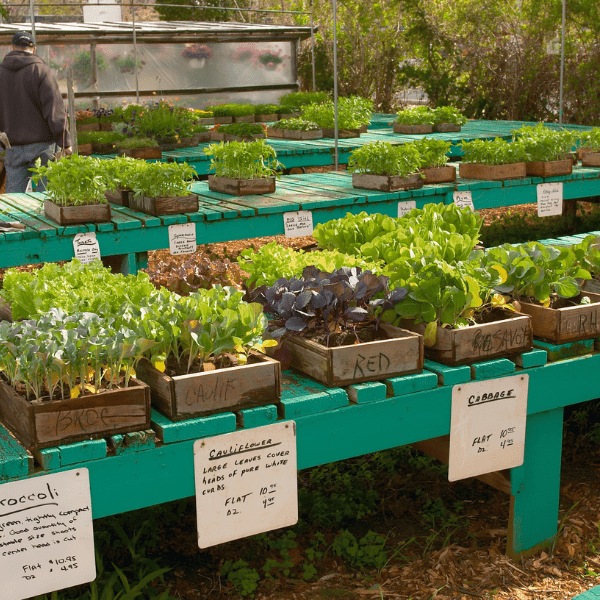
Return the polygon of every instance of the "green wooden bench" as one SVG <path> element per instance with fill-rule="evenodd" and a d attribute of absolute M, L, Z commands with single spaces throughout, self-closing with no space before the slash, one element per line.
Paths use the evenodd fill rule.
<path fill-rule="evenodd" d="M 356 214 L 362 211 L 398 216 L 398 202 L 413 201 L 418 208 L 430 202 L 449 204 L 453 201 L 453 192 L 470 190 L 476 209 L 537 202 L 536 184 L 546 181 L 562 181 L 565 201 L 600 195 L 600 168 L 575 168 L 571 175 L 544 179 L 531 177 L 503 182 L 480 181 L 457 179 L 455 184 L 428 185 L 416 190 L 388 193 L 353 188 L 350 174 L 346 172 L 283 176 L 278 182 L 276 192 L 262 196 L 234 197 L 210 191 L 206 181 L 195 182 L 191 188 L 199 195 L 199 210 L 195 213 L 154 217 L 115 205 L 112 209 L 112 221 L 108 223 L 60 226 L 44 217 L 41 193 L 0 195 L 0 217 L 25 223 L 27 229 L 0 233 L 0 267 L 67 260 L 73 258 L 73 239 L 76 233 L 94 231 L 97 237 L 103 257 L 109 258 L 113 267 L 122 272 L 131 273 L 147 265 L 147 251 L 168 248 L 169 244 L 168 225 L 191 222 L 196 224 L 197 243 L 201 244 L 284 234 L 283 214 L 291 211 L 310 210 L 315 224 L 342 217 L 348 212 Z"/>

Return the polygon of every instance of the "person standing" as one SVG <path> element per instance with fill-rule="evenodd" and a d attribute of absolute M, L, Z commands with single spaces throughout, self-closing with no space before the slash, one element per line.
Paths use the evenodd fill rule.
<path fill-rule="evenodd" d="M 25 192 L 31 177 L 30 169 L 39 157 L 43 166 L 53 159 L 56 152 L 61 148 L 65 154 L 71 154 L 71 141 L 68 129 L 65 107 L 56 79 L 50 69 L 41 58 L 35 55 L 36 46 L 29 32 L 16 32 L 13 37 L 11 43 L 12 48 L 0 65 L 0 131 L 7 134 L 10 147 L 5 147 L 6 193 Z"/>

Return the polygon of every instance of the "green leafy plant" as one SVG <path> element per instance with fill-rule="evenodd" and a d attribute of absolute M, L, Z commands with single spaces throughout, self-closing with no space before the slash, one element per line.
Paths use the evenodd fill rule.
<path fill-rule="evenodd" d="M 355 173 L 369 173 L 377 175 L 391 175 L 405 177 L 418 171 L 421 165 L 421 159 L 419 151 L 415 145 L 411 143 L 396 145 L 382 141 L 367 144 L 351 152 L 348 164 L 348 171 Z"/>
<path fill-rule="evenodd" d="M 248 563 L 242 560 L 234 561 L 225 561 L 220 570 L 220 575 L 225 578 L 234 588 L 240 596 L 247 596 L 254 597 L 254 592 L 258 587 L 258 583 L 260 576 L 255 569 L 251 569 Z"/>
<path fill-rule="evenodd" d="M 134 133 L 139 137 L 147 137 L 159 140 L 165 140 L 174 141 L 183 138 L 188 138 L 192 136 L 192 125 L 194 118 L 193 113 L 185 108 L 172 106 L 163 100 L 155 104 L 146 107 L 138 108 L 132 112 L 133 123 L 131 127 Z"/>
<path fill-rule="evenodd" d="M 159 197 L 170 197 L 185 196 L 189 194 L 189 188 L 197 174 L 194 168 L 186 163 L 166 163 L 160 162 L 148 163 L 144 161 L 137 161 L 128 174 L 131 179 L 130 185 L 136 196 Z"/>
<path fill-rule="evenodd" d="M 355 109 L 357 117 L 362 125 L 369 124 L 374 110 L 374 103 L 372 99 L 358 96 L 350 96 L 344 99 L 347 104 Z"/>
<path fill-rule="evenodd" d="M 338 99 L 338 127 L 341 129 L 358 129 L 364 122 L 364 105 L 355 103 L 352 99 L 342 97 Z M 321 128 L 328 128 L 330 129 L 334 127 L 334 104 L 332 100 L 326 100 L 318 104 L 309 104 L 301 107 L 301 117 L 306 120 L 314 122 Z"/>
<path fill-rule="evenodd" d="M 447 161 L 447 155 L 452 145 L 451 143 L 440 139 L 427 138 L 423 138 L 412 142 L 420 153 L 421 169 L 445 166 Z"/>
<path fill-rule="evenodd" d="M 316 123 L 308 121 L 302 118 L 294 118 L 290 119 L 283 119 L 276 122 L 269 126 L 273 129 L 284 129 L 298 131 L 310 131 L 319 129 L 319 127 Z"/>
<path fill-rule="evenodd" d="M 403 110 L 398 112 L 395 121 L 396 123 L 406 125 L 433 125 L 435 121 L 434 111 L 427 106 L 418 106 L 416 107 Z"/>
<path fill-rule="evenodd" d="M 459 125 L 467 124 L 468 120 L 460 111 L 453 107 L 449 106 L 444 106 L 433 109 L 434 125 L 444 123 Z"/>
<path fill-rule="evenodd" d="M 250 137 L 259 134 L 264 134 L 264 129 L 260 123 L 239 122 L 228 124 L 220 125 L 218 129 L 219 133 L 225 133 L 240 137 Z"/>
<path fill-rule="evenodd" d="M 280 109 L 280 105 L 270 104 L 259 104 L 254 106 L 254 115 L 264 115 L 277 114 Z"/>
<path fill-rule="evenodd" d="M 208 106 L 207 109 L 211 111 L 214 117 L 238 117 L 254 115 L 254 106 L 247 104 L 221 104 L 223 105 Z"/>
<path fill-rule="evenodd" d="M 582 147 L 589 148 L 595 151 L 600 151 L 600 127 L 595 127 L 589 131 L 584 132 L 580 134 L 579 139 L 579 146 Z"/>
<path fill-rule="evenodd" d="M 302 107 L 311 104 L 317 104 L 325 102 L 328 98 L 328 92 L 291 92 L 284 95 L 279 99 L 280 104 L 287 109 L 283 112 L 297 112 Z"/>
<path fill-rule="evenodd" d="M 512 130 L 513 140 L 518 140 L 523 143 L 525 150 L 530 155 L 530 161 L 553 161 L 564 159 L 573 148 L 575 146 L 578 136 L 577 132 L 564 130 L 558 131 L 552 130 L 546 127 L 541 123 L 534 126 L 525 126 L 515 130 Z"/>
<path fill-rule="evenodd" d="M 77 54 L 72 64 L 73 72 L 73 76 L 76 82 L 81 84 L 86 83 L 90 84 L 92 80 L 91 55 L 89 50 L 83 50 Z M 105 71 L 109 65 L 103 53 L 97 50 L 96 53 L 96 67 L 99 72 Z"/>
<path fill-rule="evenodd" d="M 141 70 L 143 66 L 144 62 L 138 59 L 136 65 L 136 59 L 132 56 L 128 55 L 123 57 L 118 57 L 113 60 L 113 64 L 121 73 L 125 74 L 129 73 L 133 74 L 136 69 Z"/>
<path fill-rule="evenodd" d="M 462 161 L 466 163 L 473 163 L 489 165 L 496 165 L 511 164 L 530 161 L 530 156 L 523 142 L 519 140 L 508 142 L 499 137 L 492 140 L 475 139 L 469 142 L 462 141 L 461 146 L 464 153 Z"/>
<path fill-rule="evenodd" d="M 300 277 L 305 267 L 314 265 L 323 271 L 334 271 L 344 266 L 353 267 L 357 266 L 363 269 L 371 269 L 375 272 L 381 273 L 381 266 L 375 261 L 369 261 L 333 250 L 327 250 L 310 252 L 300 251 L 285 247 L 275 242 L 271 242 L 255 250 L 249 249 L 243 250 L 238 258 L 238 263 L 242 269 L 250 274 L 245 283 L 250 290 L 256 286 L 271 285 L 281 277 Z"/>
<path fill-rule="evenodd" d="M 367 532 L 363 537 L 357 540 L 355 536 L 347 530 L 342 530 L 334 540 L 332 544 L 332 549 L 335 554 L 347 561 L 356 567 L 373 567 L 380 569 L 388 562 L 388 553 L 384 550 L 386 542 L 385 537 L 372 531 Z"/>
<path fill-rule="evenodd" d="M 226 144 L 212 144 L 203 150 L 211 159 L 210 169 L 215 171 L 216 176 L 238 179 L 253 179 L 277 176 L 277 169 L 284 167 L 276 158 L 276 153 L 272 146 L 266 144 L 262 138 L 253 142 L 230 142 Z"/>
<path fill-rule="evenodd" d="M 194 124 L 192 127 L 192 132 L 193 134 L 200 133 L 205 133 L 209 131 L 209 129 L 206 125 L 198 124 Z"/>
<path fill-rule="evenodd" d="M 158 143 L 155 139 L 146 137 L 140 138 L 133 137 L 118 141 L 115 145 L 117 149 L 125 149 L 148 148 L 153 148 L 160 147 Z"/>
<path fill-rule="evenodd" d="M 43 177 L 47 179 L 46 190 L 47 196 L 54 202 L 61 206 L 77 206 L 93 204 L 102 204 L 107 202 L 104 194 L 111 184 L 107 176 L 101 160 L 96 158 L 74 155 L 49 162 L 47 166 L 42 166 L 39 158 L 36 162 L 36 166 L 31 170 L 33 174 L 32 179 L 36 183 Z"/>

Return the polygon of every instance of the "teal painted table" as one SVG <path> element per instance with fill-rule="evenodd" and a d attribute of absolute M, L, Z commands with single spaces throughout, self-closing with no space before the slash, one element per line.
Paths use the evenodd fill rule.
<path fill-rule="evenodd" d="M 600 586 L 596 586 L 572 598 L 572 600 L 595 600 L 600 599 Z"/>
<path fill-rule="evenodd" d="M 497 182 L 458 179 L 454 184 L 427 185 L 420 189 L 402 192 L 386 193 L 352 188 L 351 174 L 345 172 L 284 176 L 278 181 L 276 193 L 260 196 L 235 197 L 209 191 L 206 182 L 196 182 L 191 188 L 200 198 L 198 212 L 181 215 L 174 215 L 157 218 L 125 208 L 113 205 L 111 223 L 59 226 L 44 217 L 41 193 L 0 195 L 0 215 L 8 220 L 18 220 L 28 225 L 25 230 L 0 233 L 0 267 L 66 260 L 73 258 L 73 239 L 76 233 L 94 231 L 97 237 L 103 257 L 115 257 L 112 265 L 123 272 L 134 272 L 146 264 L 148 251 L 169 248 L 168 225 L 191 222 L 196 224 L 197 243 L 201 244 L 284 234 L 283 214 L 290 211 L 311 210 L 314 224 L 342 217 L 348 212 L 356 214 L 362 211 L 398 216 L 398 202 L 414 201 L 418 208 L 429 202 L 451 204 L 454 190 L 471 190 L 476 209 L 537 202 L 536 185 L 546 181 L 562 181 L 564 199 L 581 199 L 600 195 L 600 169 L 576 167 L 571 175 L 544 179 L 530 178 Z"/>
<path fill-rule="evenodd" d="M 367 133 L 361 134 L 360 138 L 342 139 L 338 141 L 339 154 L 338 159 L 339 164 L 346 164 L 352 151 L 366 144 L 378 141 L 383 141 L 399 144 L 413 141 L 425 137 L 441 139 L 452 142 L 451 157 L 458 157 L 462 155 L 460 145 L 462 140 L 502 138 L 508 140 L 512 139 L 511 130 L 536 123 L 519 121 L 503 121 L 471 120 L 463 126 L 460 133 L 435 133 L 424 135 L 407 135 L 393 133 L 393 122 L 396 116 L 392 114 L 374 114 Z M 324 138 L 317 140 L 293 141 L 269 138 L 268 143 L 273 146 L 277 153 L 278 160 L 283 163 L 286 169 L 298 167 L 334 165 L 334 139 Z M 209 174 L 209 158 L 203 151 L 209 144 L 201 144 L 193 148 L 186 148 L 163 153 L 162 161 L 187 162 L 195 168 L 199 175 Z M 592 129 L 588 126 L 568 125 L 564 128 L 581 131 Z M 550 129 L 560 129 L 559 124 L 547 124 Z"/>
<path fill-rule="evenodd" d="M 136 509 L 194 495 L 193 444 L 196 439 L 268 424 L 278 420 L 294 420 L 297 425 L 298 468 L 302 469 L 398 446 L 431 440 L 439 448 L 446 444 L 450 428 L 452 386 L 471 380 L 508 376 L 523 369 L 530 375 L 525 459 L 524 466 L 480 477 L 485 481 L 508 493 L 511 497 L 507 551 L 513 557 L 530 554 L 551 543 L 557 531 L 563 415 L 564 406 L 592 399 L 600 395 L 597 374 L 600 367 L 600 353 L 594 353 L 591 341 L 587 355 L 547 364 L 548 352 L 538 349 L 509 359 L 501 359 L 464 367 L 448 368 L 426 360 L 424 373 L 384 381 L 341 388 L 327 388 L 292 371 L 284 372 L 281 404 L 174 423 L 153 410 L 152 430 L 100 440 L 77 443 L 38 451 L 33 456 L 0 428 L 0 481 L 10 481 L 80 467 L 89 468 L 94 518 Z"/>

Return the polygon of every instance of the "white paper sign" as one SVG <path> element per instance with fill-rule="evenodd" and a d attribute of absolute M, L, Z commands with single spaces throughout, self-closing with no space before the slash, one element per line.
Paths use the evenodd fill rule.
<path fill-rule="evenodd" d="M 294 212 L 288 212 L 283 214 L 284 222 L 285 237 L 291 238 L 296 237 L 311 236 L 313 232 L 313 222 L 312 213 L 309 211 L 298 211 Z"/>
<path fill-rule="evenodd" d="M 168 226 L 169 240 L 169 247 L 171 255 L 177 255 L 194 253 L 197 249 L 196 236 L 196 228 L 194 223 L 182 223 Z"/>
<path fill-rule="evenodd" d="M 79 260 L 83 265 L 88 264 L 97 259 L 101 258 L 99 243 L 94 232 L 90 232 L 86 233 L 80 233 L 75 235 L 73 242 L 75 258 Z"/>
<path fill-rule="evenodd" d="M 416 201 L 412 200 L 414 201 L 402 201 L 398 203 L 398 217 L 402 217 L 413 209 L 416 208 Z"/>
<path fill-rule="evenodd" d="M 449 464 L 449 480 L 453 481 L 509 468 L 520 466 L 524 459 L 524 453 L 528 390 L 528 374 L 522 374 L 514 376 L 474 382 L 453 386 L 452 400 Z"/>
<path fill-rule="evenodd" d="M 296 428 L 292 420 L 266 426 L 198 440 L 194 443 L 195 480 L 199 547 L 204 548 L 283 527 L 291 526 L 298 521 Z"/>
<path fill-rule="evenodd" d="M 542 217 L 562 215 L 563 209 L 563 182 L 555 182 L 553 183 L 543 183 L 536 186 L 537 192 L 538 216 Z"/>
<path fill-rule="evenodd" d="M 470 207 L 473 212 L 475 209 L 472 198 L 472 194 L 471 191 L 454 191 L 453 194 L 453 203 L 457 205 L 460 208 Z"/>
<path fill-rule="evenodd" d="M 20 600 L 94 581 L 96 575 L 89 473 L 85 467 L 74 470 L 7 483 L 0 485 L 0 597 L 4 600 Z"/>

